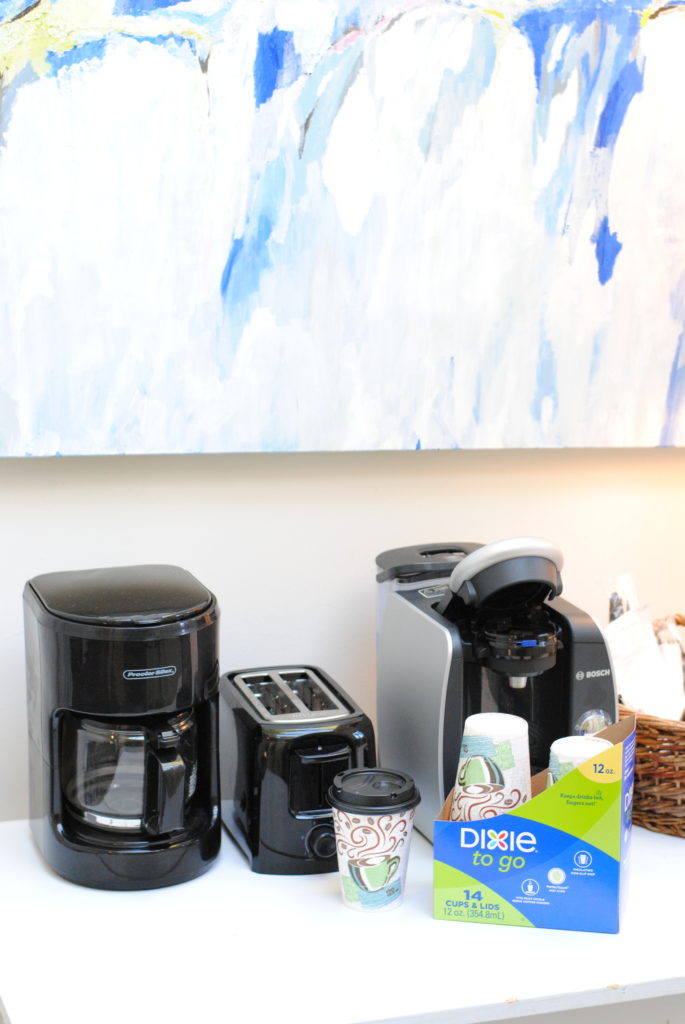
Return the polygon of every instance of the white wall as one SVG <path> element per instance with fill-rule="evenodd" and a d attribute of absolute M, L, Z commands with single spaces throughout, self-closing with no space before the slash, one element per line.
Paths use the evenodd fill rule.
<path fill-rule="evenodd" d="M 389 547 L 437 541 L 488 541 L 520 534 L 538 534 L 559 543 L 566 557 L 565 595 L 605 623 L 610 589 L 617 572 L 632 572 L 641 598 L 657 615 L 685 608 L 685 449 L 644 450 L 429 452 L 72 458 L 4 460 L 0 464 L 0 517 L 4 547 L 0 601 L 0 704 L 3 728 L 0 746 L 0 820 L 26 816 L 27 809 L 27 760 L 21 592 L 27 578 L 48 571 L 147 562 L 170 562 L 187 568 L 218 595 L 222 611 L 222 670 L 287 662 L 319 663 L 374 714 L 375 554 Z"/>

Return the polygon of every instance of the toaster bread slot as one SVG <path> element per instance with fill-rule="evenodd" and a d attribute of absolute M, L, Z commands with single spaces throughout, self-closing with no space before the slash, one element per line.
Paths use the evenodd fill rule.
<path fill-rule="evenodd" d="M 327 711 L 336 709 L 340 706 L 325 692 L 322 686 L 310 672 L 282 672 L 281 677 L 291 690 L 299 699 L 309 711 Z"/>
<path fill-rule="evenodd" d="M 304 721 L 338 719 L 349 716 L 351 709 L 313 669 L 297 666 L 287 666 L 276 668 L 235 674 L 234 683 L 245 695 L 264 718 L 286 724 Z"/>
<path fill-rule="evenodd" d="M 248 691 L 260 704 L 270 716 L 288 715 L 297 713 L 298 709 L 286 692 L 271 675 L 243 677 L 243 681 Z"/>

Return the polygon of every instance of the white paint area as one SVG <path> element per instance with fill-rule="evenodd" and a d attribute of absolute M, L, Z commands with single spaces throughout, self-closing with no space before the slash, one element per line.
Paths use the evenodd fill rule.
<path fill-rule="evenodd" d="M 349 22 L 351 3 L 276 1 L 257 5 L 240 0 L 233 4 L 189 4 L 122 22 L 128 32 L 182 32 L 202 43 L 133 39 L 108 21 L 105 54 L 14 85 L 4 100 L 4 133 L 0 159 L 0 448 L 6 454 L 434 448 L 653 445 L 685 441 L 682 386 L 673 374 L 685 320 L 684 148 L 677 111 L 685 19 L 680 9 L 646 24 L 628 48 L 620 25 L 575 29 L 571 12 L 543 54 L 541 88 L 536 84 L 534 53 L 513 8 L 497 13 L 445 3 L 376 3 L 359 31 L 330 44 Z M 255 81 L 258 39 L 276 31 L 290 34 L 300 70 L 257 105 Z M 644 71 L 644 86 L 632 96 L 612 145 L 596 145 L 605 107 L 619 70 L 632 60 Z M 620 247 L 602 281 L 597 233 L 606 217 L 606 237 Z M 598 73 L 590 90 L 585 65 Z"/>

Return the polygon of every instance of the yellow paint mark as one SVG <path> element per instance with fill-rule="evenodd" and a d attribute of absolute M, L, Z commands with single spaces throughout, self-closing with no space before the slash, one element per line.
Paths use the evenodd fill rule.
<path fill-rule="evenodd" d="M 640 26 L 643 27 L 651 20 L 655 19 L 660 15 L 666 11 L 683 10 L 682 4 L 671 4 L 658 1 L 653 2 L 641 12 L 640 19 Z"/>
<path fill-rule="evenodd" d="M 111 0 L 57 0 L 53 3 L 41 4 L 18 20 L 0 26 L 0 75 L 6 83 L 10 82 L 28 65 L 38 76 L 50 72 L 49 53 L 63 54 L 78 45 L 122 32 L 129 32 L 134 35 L 178 35 L 201 42 L 207 40 L 203 33 L 181 21 L 166 19 L 162 24 L 153 18 L 111 17 Z"/>
<path fill-rule="evenodd" d="M 499 18 L 503 20 L 506 18 L 503 12 L 492 9 L 483 9 L 483 13 L 491 15 Z"/>

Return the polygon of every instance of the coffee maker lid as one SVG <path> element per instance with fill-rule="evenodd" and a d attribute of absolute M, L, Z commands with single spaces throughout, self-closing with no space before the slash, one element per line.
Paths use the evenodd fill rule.
<path fill-rule="evenodd" d="M 28 583 L 44 607 L 52 614 L 63 619 L 102 626 L 133 627 L 162 625 L 194 617 L 204 612 L 214 600 L 211 592 L 186 570 L 170 565 L 139 565 L 49 573 L 35 577 Z"/>
<path fill-rule="evenodd" d="M 515 605 L 533 600 L 543 600 L 551 594 L 560 595 L 562 588 L 560 572 L 563 566 L 563 556 L 560 549 L 547 540 L 531 537 L 520 537 L 500 541 L 485 545 L 472 552 L 456 566 L 450 578 L 449 585 L 451 592 L 461 598 L 467 605 L 482 606 L 495 600 L 499 603 Z"/>

